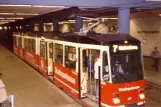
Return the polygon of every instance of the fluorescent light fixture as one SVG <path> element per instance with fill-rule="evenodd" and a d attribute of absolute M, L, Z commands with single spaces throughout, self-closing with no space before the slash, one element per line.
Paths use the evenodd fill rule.
<path fill-rule="evenodd" d="M 0 15 L 14 15 L 14 13 L 0 13 Z"/>
<path fill-rule="evenodd" d="M 158 15 L 161 16 L 161 14 Z"/>
<path fill-rule="evenodd" d="M 11 29 L 11 27 L 8 28 Z"/>
<path fill-rule="evenodd" d="M 1 4 L 0 6 L 7 7 L 7 6 L 18 7 L 31 7 L 31 5 L 17 5 L 5 4 Z"/>
<path fill-rule="evenodd" d="M 16 26 L 16 29 L 18 29 L 18 26 Z"/>
<path fill-rule="evenodd" d="M 53 25 L 53 23 L 46 23 L 46 25 Z"/>
<path fill-rule="evenodd" d="M 8 21 L 6 22 L 14 22 L 16 20 L 0 20 L 0 21 L 4 22 Z"/>
<path fill-rule="evenodd" d="M 38 26 L 40 24 L 35 24 L 35 26 Z"/>
<path fill-rule="evenodd" d="M 16 18 L 13 17 L 11 18 L 5 18 L 8 19 L 16 19 L 14 20 L 19 19 L 25 19 L 22 17 L 14 17 Z"/>
<path fill-rule="evenodd" d="M 1 17 L 0 17 L 0 19 L 6 19 Z"/>
<path fill-rule="evenodd" d="M 101 18 L 105 20 L 111 19 L 112 20 L 117 20 L 119 18 Z"/>
<path fill-rule="evenodd" d="M 37 13 L 16 13 L 16 15 L 40 15 Z"/>
<path fill-rule="evenodd" d="M 65 8 L 65 6 L 54 6 L 42 5 L 34 5 L 31 7 L 42 7 L 55 8 Z"/>
<path fill-rule="evenodd" d="M 91 20 L 82 20 L 85 22 L 91 22 Z"/>
<path fill-rule="evenodd" d="M 2 30 L 2 26 L 0 26 L 0 30 Z"/>
<path fill-rule="evenodd" d="M 8 27 L 4 27 L 5 31 L 7 28 Z"/>
<path fill-rule="evenodd" d="M 74 22 L 75 22 L 75 20 L 69 20 L 67 21 Z"/>

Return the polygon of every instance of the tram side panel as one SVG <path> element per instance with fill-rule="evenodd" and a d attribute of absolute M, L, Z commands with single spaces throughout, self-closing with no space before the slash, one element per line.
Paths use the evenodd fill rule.
<path fill-rule="evenodd" d="M 54 67 L 53 65 L 54 71 L 54 82 L 57 86 L 62 88 L 74 97 L 77 98 L 79 98 L 79 92 L 78 79 L 78 75 L 76 64 L 77 66 L 77 60 L 75 60 L 76 56 L 76 47 L 72 46 L 68 46 L 69 44 L 70 43 L 66 44 L 64 41 L 63 43 L 59 44 L 55 43 L 54 46 Z M 72 54 L 74 60 L 70 59 L 71 57 Z M 60 41 L 58 42 L 60 43 Z"/>
<path fill-rule="evenodd" d="M 38 64 L 39 72 L 46 78 L 48 78 L 47 71 L 47 65 L 46 61 L 47 63 L 46 56 L 46 44 L 45 40 L 41 40 L 41 38 L 38 38 L 37 40 L 38 44 L 37 42 L 38 46 L 37 48 L 38 54 L 38 58 L 37 56 L 38 60 Z"/>
<path fill-rule="evenodd" d="M 20 49 L 18 49 L 17 40 L 17 36 L 15 35 L 13 35 L 13 50 L 14 54 L 18 56 L 19 52 L 18 50 Z"/>
<path fill-rule="evenodd" d="M 37 62 L 39 61 L 37 61 L 36 46 L 36 38 L 28 37 L 24 37 L 24 44 L 25 48 L 24 53 L 24 57 L 25 61 L 35 68 L 38 69 L 38 63 Z"/>
<path fill-rule="evenodd" d="M 18 38 L 19 48 L 19 56 L 23 61 L 24 59 L 24 42 L 23 33 L 22 36 Z"/>
<path fill-rule="evenodd" d="M 77 72 L 71 70 L 71 69 L 64 67 L 58 64 L 54 63 L 54 82 L 57 86 L 62 88 L 76 98 L 79 98 L 79 94 L 78 81 L 78 73 L 75 73 Z"/>

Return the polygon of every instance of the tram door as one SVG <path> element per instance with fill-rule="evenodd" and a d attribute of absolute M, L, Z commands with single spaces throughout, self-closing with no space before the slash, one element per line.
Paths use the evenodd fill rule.
<path fill-rule="evenodd" d="M 83 98 L 87 96 L 87 81 L 88 77 L 87 66 L 85 62 L 86 58 L 87 54 L 86 56 L 87 50 L 82 48 L 80 50 L 80 84 L 81 86 L 80 87 L 81 91 L 80 89 L 81 94 L 80 92 L 80 97 Z"/>
<path fill-rule="evenodd" d="M 48 41 L 47 44 L 47 73 L 49 77 L 52 77 L 53 76 L 53 43 Z M 52 79 L 53 79 L 54 78 L 52 78 Z"/>
<path fill-rule="evenodd" d="M 80 57 L 81 65 L 80 63 L 81 72 L 80 70 L 81 74 L 80 72 L 81 79 L 80 83 L 81 85 L 81 89 L 85 89 L 83 90 L 81 90 L 81 96 L 83 96 L 83 94 L 87 97 L 83 99 L 83 100 L 88 103 L 93 107 L 99 107 L 99 76 L 96 80 L 95 76 L 95 72 L 94 67 L 95 59 L 97 59 L 98 53 L 99 51 L 98 50 L 90 49 L 83 49 L 82 48 Z"/>

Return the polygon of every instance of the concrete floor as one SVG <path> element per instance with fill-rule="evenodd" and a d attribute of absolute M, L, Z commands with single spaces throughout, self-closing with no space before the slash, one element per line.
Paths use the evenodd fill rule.
<path fill-rule="evenodd" d="M 63 92 L 60 90 L 50 82 L 43 77 L 36 71 L 31 67 L 24 62 L 22 61 L 12 53 L 7 50 L 0 45 L 0 72 L 4 73 L 3 74 L 3 78 L 2 79 L 4 82 L 5 83 L 8 94 L 9 95 L 14 95 L 14 107 L 79 107 L 81 106 Z"/>

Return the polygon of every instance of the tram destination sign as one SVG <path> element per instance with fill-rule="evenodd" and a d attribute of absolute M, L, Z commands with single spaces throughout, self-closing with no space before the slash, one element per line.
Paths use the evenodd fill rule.
<path fill-rule="evenodd" d="M 140 48 L 136 45 L 112 45 L 111 50 L 113 53 L 121 52 L 128 51 L 135 51 L 139 49 Z"/>

